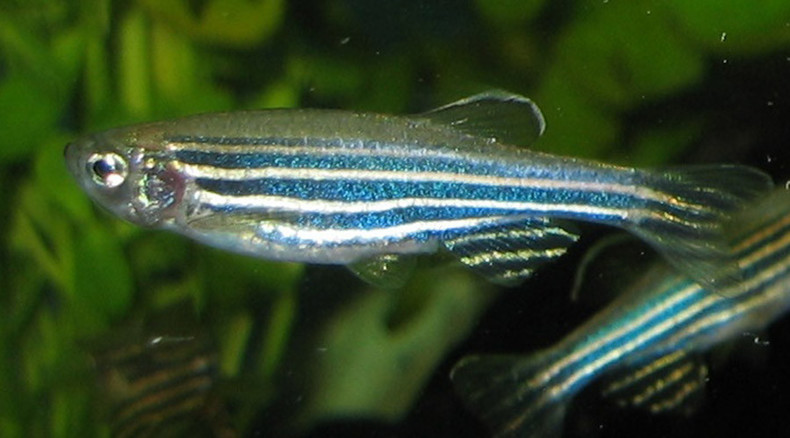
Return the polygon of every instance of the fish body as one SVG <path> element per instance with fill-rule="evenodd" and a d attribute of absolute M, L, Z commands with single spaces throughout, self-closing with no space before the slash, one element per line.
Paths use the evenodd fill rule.
<path fill-rule="evenodd" d="M 652 172 L 536 152 L 525 148 L 544 131 L 543 117 L 535 104 L 520 96 L 486 92 L 420 115 L 397 116 L 330 110 L 289 109 L 208 114 L 111 130 L 86 137 L 66 146 L 68 166 L 86 191 L 105 207 L 133 223 L 176 231 L 212 246 L 273 260 L 349 265 L 380 256 L 429 253 L 445 248 L 488 277 L 506 283 L 526 278 L 535 266 L 562 253 L 577 235 L 555 219 L 591 221 L 625 228 L 641 236 L 696 278 L 713 283 L 709 268 L 728 254 L 720 244 L 718 224 L 744 201 L 771 184 L 763 173 L 743 166 L 713 166 Z"/>
<path fill-rule="evenodd" d="M 715 293 L 662 263 L 638 281 L 603 310 L 551 348 L 530 356 L 474 356 L 463 359 L 453 370 L 452 378 L 468 405 L 490 424 L 498 437 L 532 437 L 557 436 L 561 432 L 564 413 L 572 397 L 594 380 L 601 379 L 607 382 L 604 393 L 618 399 L 621 404 L 643 407 L 655 412 L 685 407 L 699 395 L 708 371 L 699 355 L 718 344 L 747 332 L 758 331 L 786 312 L 790 303 L 790 192 L 781 189 L 734 218 L 730 225 L 733 245 L 742 279 Z"/>

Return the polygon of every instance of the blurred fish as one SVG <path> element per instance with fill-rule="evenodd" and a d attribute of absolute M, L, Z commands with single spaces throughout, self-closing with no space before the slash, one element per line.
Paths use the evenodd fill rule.
<path fill-rule="evenodd" d="M 453 369 L 451 377 L 464 401 L 489 424 L 497 437 L 539 437 L 560 435 L 567 406 L 575 395 L 592 381 L 601 378 L 606 381 L 604 394 L 617 399 L 621 404 L 645 408 L 653 412 L 687 409 L 694 406 L 702 390 L 708 372 L 700 354 L 722 342 L 762 328 L 787 311 L 790 301 L 790 192 L 782 190 L 768 196 L 734 218 L 727 228 L 743 275 L 741 281 L 728 286 L 720 293 L 713 293 L 662 263 L 634 284 L 606 308 L 554 346 L 530 356 L 475 356 L 464 358 Z"/>
<path fill-rule="evenodd" d="M 497 283 L 513 285 L 528 277 L 537 266 L 564 253 L 578 236 L 557 219 L 590 221 L 625 228 L 650 243 L 678 267 L 705 284 L 715 283 L 714 268 L 728 262 L 729 254 L 720 236 L 719 223 L 744 201 L 771 186 L 767 175 L 744 166 L 706 166 L 658 171 L 645 171 L 526 150 L 542 133 L 546 124 L 538 107 L 524 96 L 488 91 L 418 115 L 398 116 L 328 110 L 292 109 L 207 114 L 116 129 L 84 137 L 65 147 L 67 165 L 84 189 L 103 206 L 133 223 L 175 231 L 215 247 L 274 260 L 348 265 L 363 278 L 392 280 L 404 256 L 447 249 L 465 264 Z"/>
<path fill-rule="evenodd" d="M 224 422 L 222 411 L 212 394 L 217 378 L 217 359 L 214 346 L 205 335 L 160 335 L 140 336 L 119 336 L 128 340 L 115 340 L 94 354 L 99 377 L 99 384 L 109 412 L 113 436 L 128 438 L 136 437 L 207 436 L 232 437 L 234 433 Z"/>

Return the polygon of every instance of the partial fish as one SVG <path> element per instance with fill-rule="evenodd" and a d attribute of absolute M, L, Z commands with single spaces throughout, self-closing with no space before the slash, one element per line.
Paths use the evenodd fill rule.
<path fill-rule="evenodd" d="M 214 346 L 207 337 L 201 334 L 187 335 L 158 335 L 144 336 L 140 333 L 131 337 L 122 335 L 94 354 L 101 390 L 109 411 L 112 433 L 113 437 L 192 436 L 211 436 L 232 437 L 236 434 L 228 425 L 224 412 L 213 394 L 218 375 L 217 355 Z"/>
<path fill-rule="evenodd" d="M 790 303 L 790 192 L 782 190 L 770 195 L 733 219 L 726 234 L 730 236 L 742 279 L 715 293 L 661 263 L 602 311 L 554 346 L 531 356 L 472 356 L 461 360 L 452 371 L 452 380 L 467 404 L 489 424 L 497 437 L 547 437 L 560 435 L 567 406 L 576 394 L 595 379 L 603 378 L 608 382 L 603 393 L 626 405 L 641 407 L 656 412 L 693 407 L 701 394 L 708 370 L 701 360 L 700 354 L 722 342 L 761 329 L 788 310 Z"/>
<path fill-rule="evenodd" d="M 529 276 L 537 266 L 562 254 L 578 237 L 561 219 L 589 221 L 625 228 L 646 240 L 682 270 L 708 285 L 715 282 L 712 268 L 726 263 L 729 255 L 720 235 L 719 223 L 746 200 L 771 186 L 766 174 L 744 166 L 707 166 L 649 172 L 526 150 L 542 133 L 546 124 L 538 107 L 527 98 L 497 91 L 476 95 L 420 115 L 396 116 L 328 110 L 290 109 L 208 114 L 111 130 L 82 138 L 66 147 L 67 164 L 84 189 L 102 205 L 133 223 L 176 231 L 212 246 L 274 260 L 347 265 L 354 269 L 387 271 L 380 278 L 391 279 L 401 257 L 446 248 L 466 264 L 497 283 L 514 284 Z M 376 279 L 379 273 L 359 272 L 363 278 Z"/>

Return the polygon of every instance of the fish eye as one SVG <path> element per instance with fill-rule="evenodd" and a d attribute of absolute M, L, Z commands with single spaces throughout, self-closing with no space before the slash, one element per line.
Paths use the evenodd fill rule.
<path fill-rule="evenodd" d="M 96 153 L 91 155 L 87 161 L 87 169 L 91 176 L 94 182 L 104 187 L 111 188 L 117 187 L 125 181 L 127 174 L 127 164 L 123 157 L 115 153 L 110 152 L 108 153 Z"/>

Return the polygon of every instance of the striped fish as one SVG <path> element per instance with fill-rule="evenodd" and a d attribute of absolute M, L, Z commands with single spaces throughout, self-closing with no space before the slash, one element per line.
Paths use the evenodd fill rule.
<path fill-rule="evenodd" d="M 545 125 L 541 112 L 527 97 L 488 91 L 419 115 L 396 116 L 328 110 L 290 109 L 209 114 L 112 130 L 85 137 L 67 146 L 65 153 L 69 168 L 86 191 L 102 205 L 133 223 L 172 230 L 213 246 L 273 260 L 364 266 L 366 270 L 394 271 L 403 256 L 447 249 L 469 266 L 497 283 L 514 284 L 529 276 L 535 267 L 562 254 L 578 237 L 561 220 L 591 221 L 624 228 L 644 238 L 676 265 L 707 285 L 722 279 L 712 277 L 714 267 L 727 263 L 729 253 L 720 236 L 719 223 L 746 200 L 771 185 L 765 174 L 743 166 L 709 166 L 660 171 L 645 171 L 526 150 L 542 133 Z"/>
<path fill-rule="evenodd" d="M 565 412 L 572 398 L 589 383 L 600 378 L 607 382 L 603 393 L 626 405 L 645 408 L 652 412 L 691 408 L 700 395 L 708 372 L 700 355 L 721 342 L 761 329 L 788 310 L 790 303 L 790 192 L 782 190 L 767 197 L 733 220 L 731 234 L 738 265 L 742 272 L 742 280 L 714 293 L 663 264 L 648 273 L 607 307 L 554 346 L 530 356 L 473 356 L 462 359 L 453 369 L 451 378 L 468 406 L 493 428 L 497 437 L 539 437 L 560 435 Z"/>
<path fill-rule="evenodd" d="M 203 335 L 189 336 L 153 335 L 146 337 L 135 336 L 124 341 L 114 340 L 112 344 L 94 353 L 99 383 L 110 417 L 112 436 L 121 438 L 164 436 L 234 436 L 225 424 L 217 424 L 211 393 L 217 379 L 217 359 L 214 345 Z M 194 434 L 197 430 L 208 431 L 210 427 L 212 434 Z"/>

